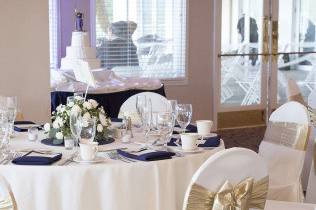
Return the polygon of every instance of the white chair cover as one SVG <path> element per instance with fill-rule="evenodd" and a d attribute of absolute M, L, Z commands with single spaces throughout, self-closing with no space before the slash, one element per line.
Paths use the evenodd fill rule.
<path fill-rule="evenodd" d="M 316 203 L 316 173 L 315 162 L 313 158 L 316 152 L 315 143 L 316 145 L 315 139 L 316 131 L 315 124 L 316 122 L 313 123 L 313 128 L 311 133 L 311 137 L 308 144 L 307 148 L 305 161 L 304 165 L 303 182 L 303 186 L 305 186 L 306 192 L 306 202 L 312 203 Z M 313 90 L 309 96 L 308 99 L 308 104 L 313 110 L 315 113 L 316 107 L 316 90 Z"/>
<path fill-rule="evenodd" d="M 269 121 L 272 122 L 281 122 L 294 123 L 298 124 L 297 129 L 296 140 L 293 142 L 302 142 L 301 149 L 297 149 L 273 142 L 265 140 L 266 134 L 259 148 L 259 153 L 266 161 L 268 165 L 270 180 L 268 199 L 275 200 L 298 202 L 302 202 L 304 198 L 300 181 L 305 157 L 305 152 L 304 150 L 308 136 L 308 128 L 309 130 L 308 121 L 308 114 L 305 106 L 297 102 L 288 102 L 280 107 L 271 114 Z M 266 131 L 268 134 L 270 131 Z"/>
<path fill-rule="evenodd" d="M 17 210 L 17 206 L 16 201 L 10 186 L 9 184 L 4 177 L 0 175 L 0 210 Z"/>
<path fill-rule="evenodd" d="M 152 111 L 155 112 L 171 112 L 171 106 L 168 101 L 165 97 L 156 93 L 150 92 L 144 92 L 134 95 L 129 98 L 122 104 L 118 117 L 121 118 L 126 115 L 131 116 L 133 122 L 138 121 L 138 117 L 136 109 L 136 100 L 137 96 L 145 95 L 147 99 L 150 98 L 152 103 Z"/>
<path fill-rule="evenodd" d="M 187 210 L 186 209 L 188 202 L 190 192 L 193 184 L 197 184 L 205 188 L 211 192 L 217 192 L 219 188 L 225 181 L 229 181 L 233 185 L 235 185 L 247 178 L 252 178 L 256 181 L 260 180 L 268 176 L 266 164 L 264 160 L 256 153 L 250 150 L 242 148 L 232 148 L 217 153 L 210 157 L 198 170 L 194 175 L 188 188 L 185 197 L 184 201 L 183 210 Z"/>
<path fill-rule="evenodd" d="M 316 204 L 309 204 L 301 203 L 287 202 L 279 201 L 267 200 L 265 207 L 265 210 L 315 210 L 316 208 Z"/>

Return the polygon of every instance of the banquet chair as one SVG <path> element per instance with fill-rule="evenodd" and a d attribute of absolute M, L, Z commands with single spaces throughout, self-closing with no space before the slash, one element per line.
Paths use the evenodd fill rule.
<path fill-rule="evenodd" d="M 2 176 L 0 174 L 0 210 L 17 210 L 17 204 L 14 196 L 10 186 L 6 179 Z"/>
<path fill-rule="evenodd" d="M 186 192 L 183 205 L 183 210 L 202 210 L 211 209 L 215 210 L 224 209 L 264 209 L 269 183 L 268 171 L 265 161 L 256 153 L 248 149 L 242 148 L 233 148 L 221 151 L 213 155 L 207 160 L 202 165 L 193 176 Z M 242 207 L 240 208 L 233 208 L 235 207 Z"/>
<path fill-rule="evenodd" d="M 287 102 L 272 113 L 269 119 L 269 121 L 263 140 L 259 147 L 259 154 L 264 158 L 267 163 L 270 177 L 270 183 L 268 195 L 268 199 L 273 200 L 299 202 L 303 202 L 304 198 L 301 183 L 301 178 L 305 156 L 305 152 L 307 141 L 309 137 L 309 121 L 306 107 L 297 102 Z"/>
<path fill-rule="evenodd" d="M 132 121 L 135 122 L 139 122 L 139 118 L 137 114 L 136 107 L 136 98 L 139 96 L 146 96 L 147 99 L 150 98 L 152 103 L 152 111 L 155 112 L 171 112 L 171 106 L 168 101 L 165 97 L 159 94 L 151 92 L 143 92 L 132 96 L 127 99 L 122 105 L 120 109 L 118 117 L 121 118 L 125 116 L 131 117 Z"/>

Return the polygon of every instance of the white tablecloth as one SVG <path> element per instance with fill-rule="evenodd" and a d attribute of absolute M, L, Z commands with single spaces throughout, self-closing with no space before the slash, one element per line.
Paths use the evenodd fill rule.
<path fill-rule="evenodd" d="M 19 209 L 26 210 L 122 210 L 178 210 L 182 209 L 182 203 L 187 186 L 192 176 L 202 163 L 213 154 L 224 149 L 224 145 L 222 141 L 220 147 L 197 154 L 187 155 L 184 157 L 176 157 L 170 160 L 147 162 L 126 163 L 107 159 L 105 163 L 94 165 L 87 165 L 73 164 L 65 166 L 51 165 L 53 166 L 34 166 L 0 165 L 0 172 L 9 182 L 16 197 Z M 62 147 L 57 147 L 47 146 L 26 140 L 26 134 L 19 134 L 11 142 L 11 147 L 15 149 L 38 148 L 44 148 L 62 152 L 64 159 L 71 154 Z M 106 149 L 122 147 L 127 144 L 113 143 L 102 147 L 99 149 Z"/>

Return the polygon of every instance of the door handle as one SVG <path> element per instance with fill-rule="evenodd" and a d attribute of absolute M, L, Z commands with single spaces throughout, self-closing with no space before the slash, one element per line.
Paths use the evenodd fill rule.
<path fill-rule="evenodd" d="M 278 56 L 278 21 L 272 21 L 272 57 L 273 61 L 277 62 Z"/>
<path fill-rule="evenodd" d="M 263 20 L 263 41 L 262 48 L 263 58 L 262 58 L 264 63 L 267 63 L 269 60 L 269 17 L 267 16 L 265 16 Z"/>

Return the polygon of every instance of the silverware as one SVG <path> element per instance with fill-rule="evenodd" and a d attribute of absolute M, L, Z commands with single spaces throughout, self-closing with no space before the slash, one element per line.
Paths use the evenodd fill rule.
<path fill-rule="evenodd" d="M 64 166 L 70 164 L 73 160 L 73 158 L 78 154 L 76 152 L 74 153 L 68 158 L 64 160 L 60 160 L 62 161 L 57 164 L 60 166 Z"/>
<path fill-rule="evenodd" d="M 119 160 L 123 162 L 128 163 L 137 162 L 133 160 L 133 161 L 124 157 L 120 156 L 117 152 L 110 152 L 108 153 L 107 154 L 107 155 L 110 159 L 115 160 Z"/>

